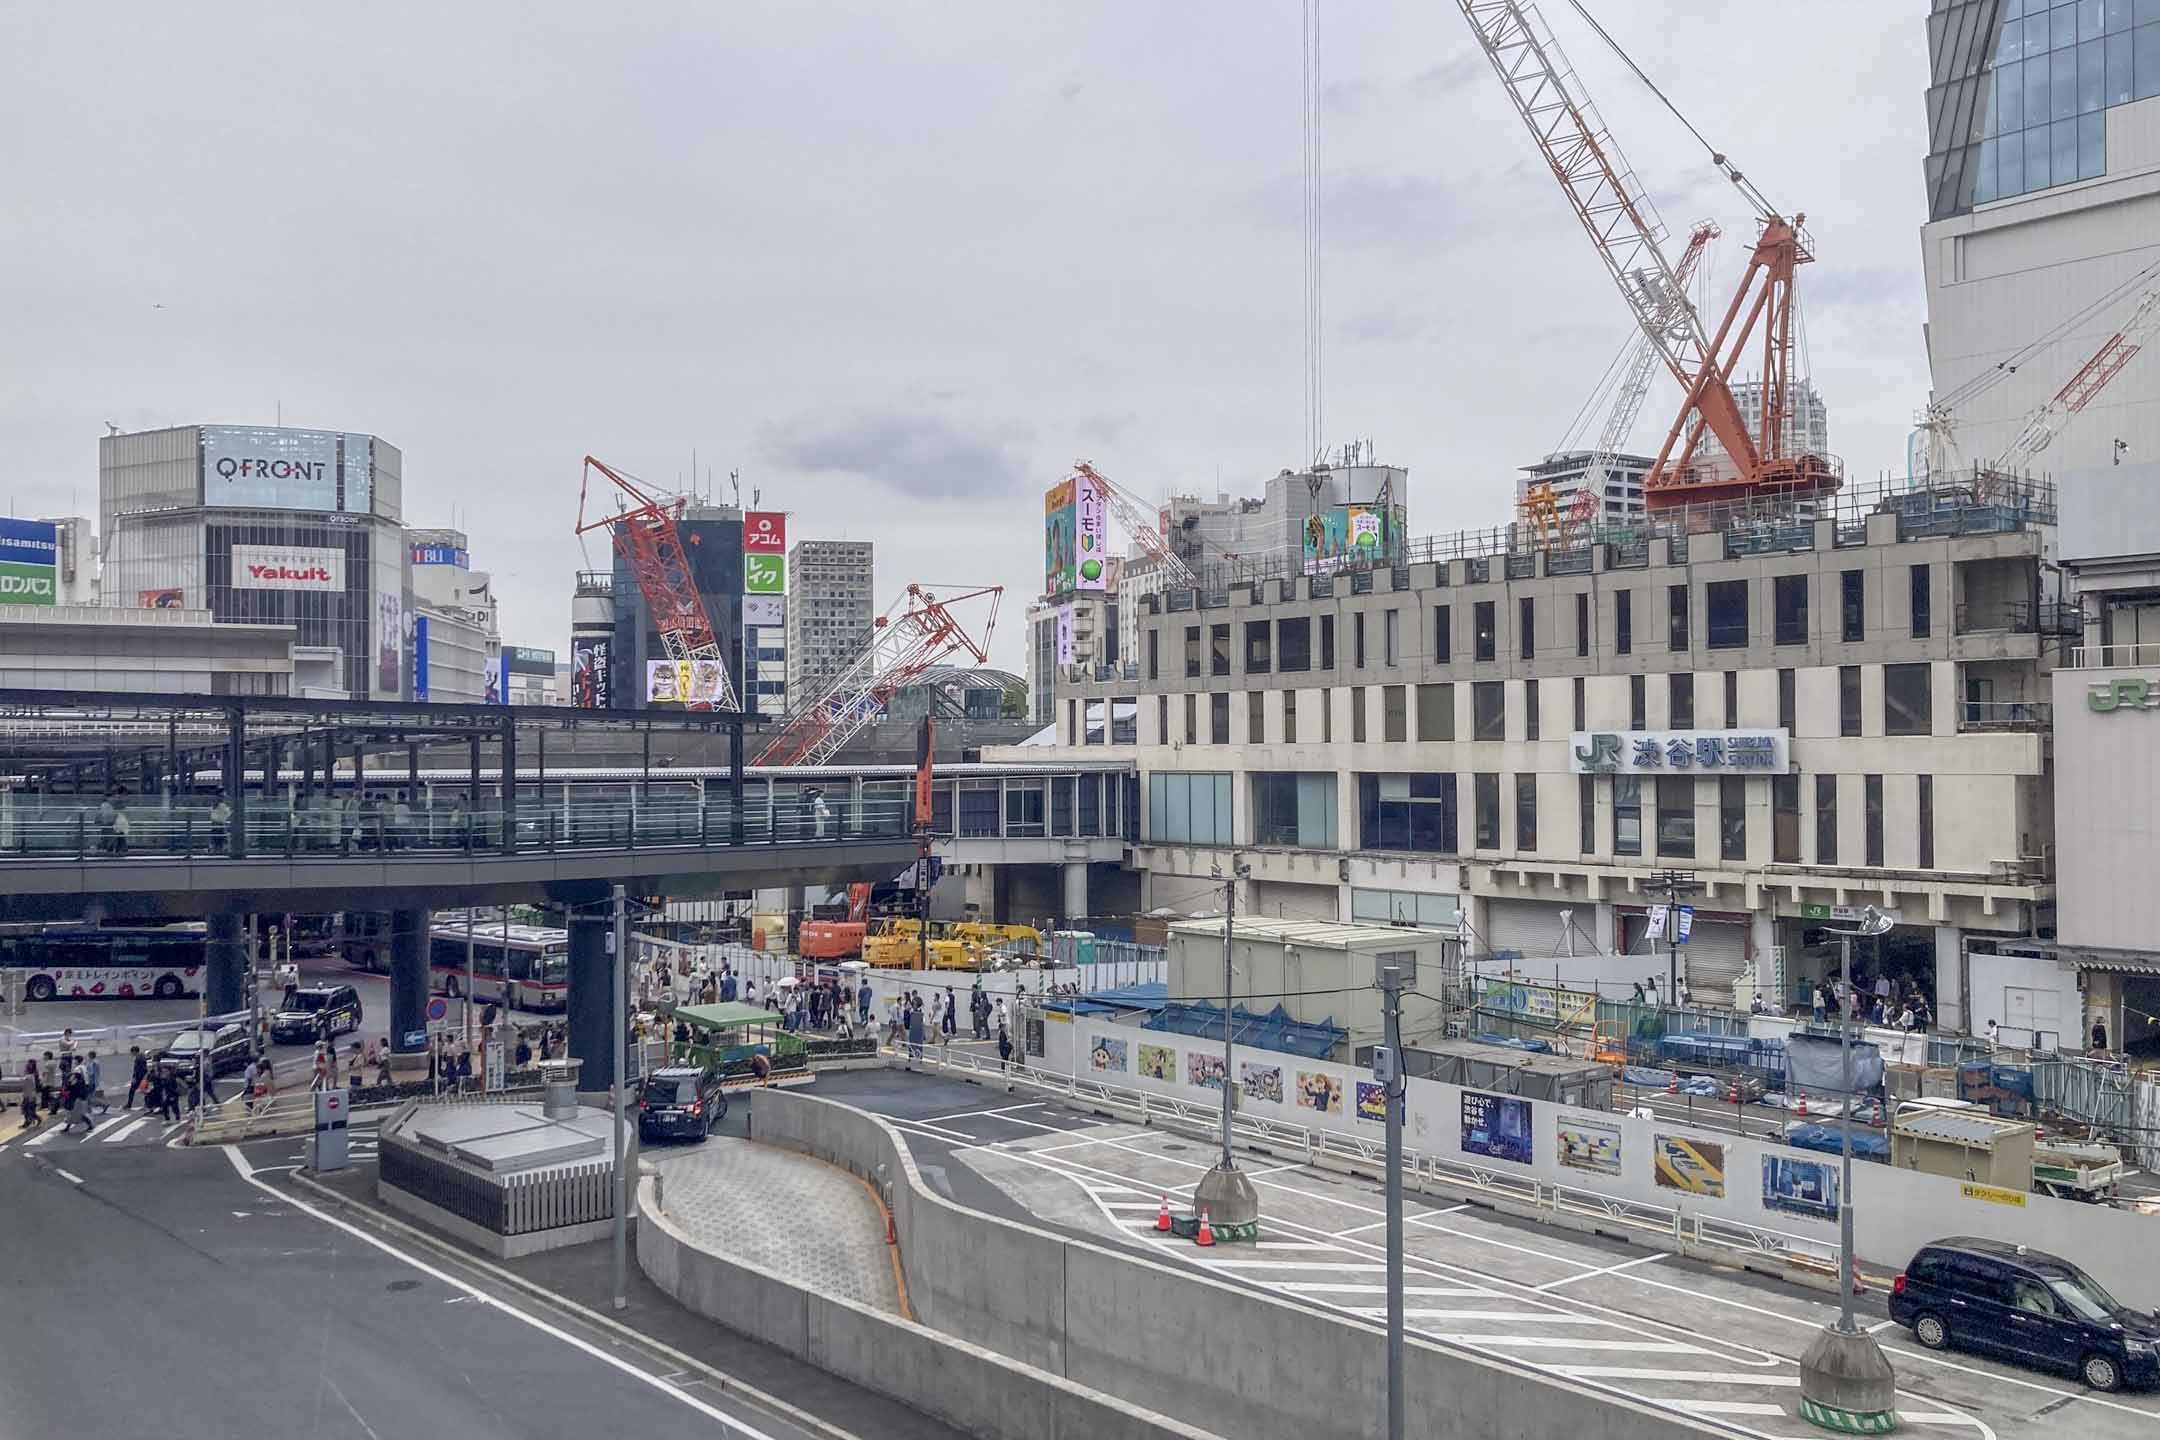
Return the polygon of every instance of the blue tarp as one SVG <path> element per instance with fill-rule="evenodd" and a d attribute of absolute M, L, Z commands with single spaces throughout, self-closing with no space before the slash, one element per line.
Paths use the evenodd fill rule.
<path fill-rule="evenodd" d="M 1162 982 L 1149 982 L 1094 992 L 1087 997 L 1094 1002 L 1121 1009 L 1142 1009 L 1158 1012 L 1168 1004 L 1168 986 Z"/>
<path fill-rule="evenodd" d="M 1316 1059 L 1328 1057 L 1347 1037 L 1347 1032 L 1330 1019 L 1319 1023 L 1297 1022 L 1279 1003 L 1266 1015 L 1256 1015 L 1240 1006 L 1233 1011 L 1232 1038 L 1235 1043 Z M 1223 1032 L 1222 1010 L 1210 1005 L 1178 1002 L 1164 1004 L 1145 1024 L 1144 1029 L 1219 1039 Z"/>
<path fill-rule="evenodd" d="M 1841 1132 L 1836 1126 L 1799 1122 L 1787 1126 L 1784 1143 L 1795 1147 L 1832 1154 L 1841 1154 Z M 1856 1158 L 1887 1162 L 1890 1157 L 1890 1146 L 1886 1137 L 1871 1130 L 1855 1127 L 1852 1138 L 1853 1153 Z"/>
<path fill-rule="evenodd" d="M 1547 1054 L 1555 1053 L 1553 1047 L 1544 1040 L 1525 1039 L 1497 1034 L 1480 1032 L 1471 1034 L 1469 1038 L 1474 1042 L 1525 1051 L 1530 1053 Z"/>

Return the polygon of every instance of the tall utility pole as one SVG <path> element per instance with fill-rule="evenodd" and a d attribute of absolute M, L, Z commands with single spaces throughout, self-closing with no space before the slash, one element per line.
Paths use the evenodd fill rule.
<path fill-rule="evenodd" d="M 629 1007 L 629 967 L 627 961 L 627 911 L 625 889 L 618 883 L 612 887 L 613 1013 L 612 1019 L 613 1083 L 610 1089 L 614 1131 L 614 1176 L 616 1189 L 612 1229 L 613 1305 L 618 1312 L 627 1308 L 626 1271 L 626 1223 L 629 1195 L 624 1108 L 627 1101 L 625 1040 Z"/>
<path fill-rule="evenodd" d="M 1404 1221 L 1402 1175 L 1402 1126 L 1408 1089 L 1402 1062 L 1400 1007 L 1402 992 L 1415 985 L 1415 951 L 1380 953 L 1376 981 L 1383 994 L 1384 1045 L 1373 1053 L 1374 1079 L 1382 1086 L 1386 1105 L 1386 1291 L 1388 1359 L 1386 1440 L 1403 1440 L 1405 1429 Z"/>
<path fill-rule="evenodd" d="M 1237 875 L 1248 868 L 1238 865 L 1233 857 L 1232 873 L 1225 881 L 1225 905 L 1222 941 L 1224 972 L 1223 1046 L 1224 1074 L 1222 1089 L 1222 1169 L 1235 1169 L 1232 1149 L 1232 1129 L 1234 1109 L 1232 1087 L 1234 1072 L 1232 1015 L 1234 1000 L 1234 922 Z"/>
<path fill-rule="evenodd" d="M 1857 1327 L 1853 1308 L 1855 1235 L 1851 1128 L 1855 1094 L 1852 1054 L 1851 953 L 1854 936 L 1880 937 L 1895 924 L 1891 918 L 1871 906 L 1863 910 L 1857 927 L 1832 929 L 1840 938 L 1841 974 L 1844 994 L 1840 1004 L 1841 1083 L 1844 1093 L 1841 1130 L 1839 1318 L 1821 1331 L 1801 1358 L 1801 1416 L 1811 1422 L 1844 1433 L 1886 1433 L 1895 1422 L 1895 1376 L 1889 1361 L 1872 1335 Z"/>
<path fill-rule="evenodd" d="M 1250 874 L 1250 867 L 1233 856 L 1227 875 L 1216 871 L 1227 887 L 1223 927 L 1224 980 L 1223 1010 L 1222 1142 L 1220 1162 L 1203 1176 L 1195 1187 L 1193 1201 L 1196 1212 L 1206 1212 L 1218 1239 L 1257 1240 L 1259 1213 L 1257 1192 L 1250 1179 L 1236 1169 L 1232 1147 L 1235 1078 L 1233 1045 L 1235 885 Z"/>
<path fill-rule="evenodd" d="M 1693 894 L 1697 889 L 1693 873 L 1667 869 L 1652 880 L 1652 885 L 1663 889 L 1666 900 L 1665 938 L 1667 942 L 1669 971 L 1667 988 L 1664 999 L 1666 1005 L 1678 1005 L 1678 965 L 1680 896 Z"/>

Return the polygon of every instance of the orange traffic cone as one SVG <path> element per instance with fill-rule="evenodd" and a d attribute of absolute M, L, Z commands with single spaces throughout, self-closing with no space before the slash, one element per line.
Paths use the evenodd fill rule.
<path fill-rule="evenodd" d="M 1796 1114 L 1801 1117 L 1807 1117 L 1809 1113 L 1808 1101 L 1803 1089 L 1798 1094 L 1796 1109 Z"/>
<path fill-rule="evenodd" d="M 1740 1089 L 1738 1080 L 1734 1079 L 1729 1085 L 1726 1098 L 1727 1103 L 1738 1104 L 1740 1100 Z"/>
<path fill-rule="evenodd" d="M 1668 1083 L 1666 1090 L 1668 1094 L 1674 1094 L 1678 1093 L 1679 1087 L 1679 1080 L 1676 1072 L 1673 1072 L 1672 1076 Z"/>
<path fill-rule="evenodd" d="M 1166 1193 L 1162 1198 L 1160 1211 L 1154 1228 L 1159 1232 L 1168 1232 L 1172 1230 L 1172 1217 Z"/>
<path fill-rule="evenodd" d="M 1195 1240 L 1196 1245 L 1204 1247 L 1212 1247 L 1215 1243 L 1210 1223 L 1209 1212 L 1203 1208 L 1200 1215 L 1199 1225 Z"/>

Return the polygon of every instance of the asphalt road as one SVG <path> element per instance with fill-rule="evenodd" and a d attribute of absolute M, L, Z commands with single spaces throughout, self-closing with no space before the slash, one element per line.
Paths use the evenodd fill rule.
<path fill-rule="evenodd" d="M 1794 1415 L 1798 1356 L 1837 1309 L 1832 1296 L 1616 1240 L 1546 1227 L 1472 1205 L 1460 1194 L 1437 1192 L 1406 1197 L 1411 1328 L 1429 1338 L 1490 1353 L 1669 1407 L 1743 1436 L 1790 1440 L 1817 1433 Z M 1190 1134 L 1126 1124 L 1019 1091 L 896 1070 L 821 1076 L 815 1093 L 886 1115 L 904 1132 L 927 1182 L 960 1203 L 1130 1248 L 1314 1308 L 1371 1321 L 1384 1304 L 1383 1196 L 1373 1182 L 1254 1153 L 1240 1159 L 1261 1192 L 1262 1248 L 1166 1242 L 1151 1229 L 1162 1196 L 1182 1211 L 1195 1181 L 1216 1158 L 1216 1146 Z M 1926 1353 L 1887 1319 L 1881 1294 L 1861 1298 L 1858 1315 L 1892 1353 L 1908 1433 L 2018 1440 L 2073 1434 L 2091 1440 L 2160 1436 L 2160 1395 L 2098 1395 L 2065 1377 L 2022 1370 L 1964 1353 Z"/>
<path fill-rule="evenodd" d="M 0 1211 L 9 1225 L 6 1298 L 0 1305 L 0 1439 L 153 1433 L 163 1440 L 227 1440 L 236 1435 L 303 1435 L 338 1440 L 440 1435 L 530 1440 L 532 1436 L 726 1434 L 745 1440 L 811 1440 L 812 1431 L 715 1388 L 694 1373 L 436 1253 L 380 1236 L 297 1196 L 277 1169 L 249 1178 L 234 1161 L 242 1151 L 124 1147 L 107 1153 L 19 1151 L 0 1156 Z M 121 1324 L 112 1324 L 112 1298 L 122 1299 Z"/>

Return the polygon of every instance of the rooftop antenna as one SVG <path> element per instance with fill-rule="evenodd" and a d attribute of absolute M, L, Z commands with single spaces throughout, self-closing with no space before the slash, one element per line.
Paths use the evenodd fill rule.
<path fill-rule="evenodd" d="M 740 474 L 739 469 L 731 467 L 730 474 L 731 489 L 736 507 L 741 509 L 741 497 Z"/>

